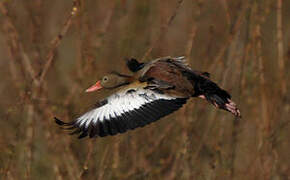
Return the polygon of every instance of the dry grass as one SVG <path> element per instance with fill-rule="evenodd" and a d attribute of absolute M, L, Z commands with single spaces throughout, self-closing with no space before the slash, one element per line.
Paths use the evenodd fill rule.
<path fill-rule="evenodd" d="M 28 1 L 2 0 L 0 4 L 0 75 L 1 79 L 0 88 L 0 179 L 238 179 L 290 179 L 290 115 L 289 79 L 290 41 L 290 1 L 274 0 L 259 1 L 255 0 L 218 1 L 208 0 L 191 1 L 187 0 L 155 1 L 98 1 L 94 0 L 56 1 L 33 0 Z M 53 116 L 57 116 L 65 120 L 70 120 L 83 112 L 98 99 L 109 93 L 84 94 L 83 90 L 103 74 L 114 69 L 127 72 L 124 63 L 124 57 L 134 57 L 146 60 L 168 55 L 173 56 L 186 55 L 191 66 L 195 69 L 209 71 L 213 79 L 230 92 L 241 109 L 243 117 L 239 122 L 229 113 L 217 110 L 202 100 L 192 100 L 179 111 L 151 125 L 124 134 L 111 137 L 79 140 L 60 131 L 53 121 Z"/>

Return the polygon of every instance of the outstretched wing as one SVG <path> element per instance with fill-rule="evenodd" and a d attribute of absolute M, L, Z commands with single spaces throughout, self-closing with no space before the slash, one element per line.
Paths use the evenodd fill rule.
<path fill-rule="evenodd" d="M 114 135 L 118 133 L 123 133 L 130 129 L 134 129 L 138 127 L 142 127 L 163 117 L 179 109 L 182 105 L 186 103 L 187 98 L 173 97 L 164 94 L 160 94 L 152 90 L 148 89 L 131 89 L 124 91 L 124 90 L 116 93 L 110 96 L 106 100 L 102 101 L 100 106 L 86 113 L 75 120 L 75 121 L 67 123 L 63 122 L 59 119 L 55 118 L 56 123 L 63 126 L 67 129 L 76 129 L 70 134 L 79 134 L 79 139 L 87 136 L 92 137 L 99 136 L 101 137 L 109 135 Z"/>

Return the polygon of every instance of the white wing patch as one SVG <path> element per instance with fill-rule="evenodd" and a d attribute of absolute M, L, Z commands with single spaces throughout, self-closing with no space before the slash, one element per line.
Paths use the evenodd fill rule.
<path fill-rule="evenodd" d="M 66 126 L 65 130 L 66 129 L 76 129 L 70 134 L 80 134 L 79 137 L 80 139 L 89 135 L 90 137 L 101 136 L 114 135 L 118 133 L 123 133 L 130 129 L 134 129 L 138 127 L 142 127 L 159 119 L 179 109 L 182 105 L 186 103 L 187 98 L 174 97 L 164 94 L 157 93 L 151 90 L 147 89 L 128 89 L 125 91 L 120 91 L 110 96 L 106 100 L 102 101 L 100 106 L 84 114 L 78 118 L 74 121 L 67 123 L 63 122 L 55 117 L 55 119 L 58 124 L 62 126 Z"/>
<path fill-rule="evenodd" d="M 139 109 L 141 106 L 154 101 L 157 100 L 163 99 L 165 100 L 169 100 L 176 99 L 176 97 L 174 97 L 162 94 L 158 94 L 151 90 L 149 90 L 139 89 L 139 90 L 132 92 L 126 93 L 129 91 L 122 91 L 112 95 L 107 98 L 107 104 L 104 105 L 98 108 L 92 110 L 77 118 L 76 124 L 79 124 L 79 126 L 83 126 L 85 124 L 86 129 L 90 124 L 91 123 L 96 123 L 99 121 L 104 121 L 104 119 L 110 119 L 110 115 L 112 118 L 116 118 L 116 114 L 117 116 L 121 116 L 126 112 L 128 112 Z"/>

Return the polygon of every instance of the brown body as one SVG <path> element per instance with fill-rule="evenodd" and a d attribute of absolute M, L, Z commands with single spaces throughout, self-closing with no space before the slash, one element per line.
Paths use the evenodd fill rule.
<path fill-rule="evenodd" d="M 179 67 L 172 63 L 164 61 L 159 61 L 151 65 L 141 78 L 141 79 L 144 78 L 148 79 L 153 78 L 155 79 L 156 83 L 159 83 L 159 89 L 164 91 L 169 94 L 173 95 L 177 95 L 183 97 L 191 97 L 194 93 L 194 84 L 187 79 L 187 77 L 182 74 L 182 70 L 185 70 L 180 67 Z"/>
<path fill-rule="evenodd" d="M 221 88 L 215 83 L 209 79 L 209 73 L 192 70 L 186 63 L 185 59 L 183 57 L 175 58 L 168 57 L 164 57 L 152 61 L 146 64 L 142 63 L 142 68 L 136 72 L 135 76 L 134 81 L 138 80 L 142 82 L 147 82 L 149 86 L 155 87 L 158 91 L 174 96 L 187 98 L 194 97 L 199 97 L 208 101 L 214 105 L 215 107 L 223 109 L 232 113 L 236 116 L 241 117 L 240 112 L 235 103 L 231 101 L 231 97 L 229 93 Z M 131 69 L 133 72 L 134 70 L 132 67 Z M 129 65 L 128 65 L 130 70 L 130 63 Z"/>
<path fill-rule="evenodd" d="M 62 126 L 66 126 L 70 129 L 76 129 L 71 134 L 80 134 L 78 138 L 89 137 L 113 135 L 125 132 L 130 129 L 134 129 L 138 127 L 142 127 L 155 121 L 177 110 L 183 106 L 190 97 L 198 97 L 206 100 L 216 107 L 230 112 L 240 118 L 240 112 L 235 103 L 231 99 L 229 93 L 222 89 L 215 83 L 209 79 L 209 73 L 192 70 L 187 64 L 184 57 L 173 58 L 169 57 L 165 57 L 154 60 L 147 63 L 140 63 L 134 59 L 129 60 L 127 63 L 128 68 L 134 73 L 132 76 L 122 74 L 115 72 L 105 76 L 94 85 L 85 91 L 90 92 L 99 90 L 103 88 L 111 90 L 116 90 L 113 94 L 98 103 L 98 106 L 79 117 L 74 121 L 67 123 L 55 118 L 56 123 Z"/>

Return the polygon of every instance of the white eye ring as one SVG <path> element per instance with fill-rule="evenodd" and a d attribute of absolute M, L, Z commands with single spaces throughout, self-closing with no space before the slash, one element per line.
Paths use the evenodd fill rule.
<path fill-rule="evenodd" d="M 105 76 L 103 79 L 103 81 L 107 81 L 108 79 L 109 78 Z"/>

